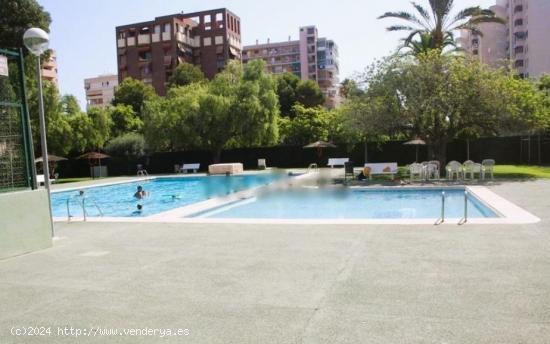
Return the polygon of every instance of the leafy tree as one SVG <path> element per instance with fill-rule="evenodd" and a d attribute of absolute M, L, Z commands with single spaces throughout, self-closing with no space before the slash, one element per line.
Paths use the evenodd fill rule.
<path fill-rule="evenodd" d="M 93 124 L 93 128 L 95 133 L 94 143 L 97 148 L 102 148 L 105 144 L 112 136 L 113 120 L 108 110 L 103 108 L 97 107 L 93 107 L 88 110 L 87 116 L 91 118 Z"/>
<path fill-rule="evenodd" d="M 61 103 L 61 110 L 64 115 L 72 115 L 80 113 L 81 111 L 77 98 L 73 95 L 67 95 L 69 94 L 62 96 L 60 101 Z"/>
<path fill-rule="evenodd" d="M 133 132 L 141 132 L 143 125 L 143 121 L 136 114 L 133 109 L 130 105 L 119 104 L 113 107 L 108 108 L 109 114 L 112 120 L 112 136 L 115 137 L 120 136 L 126 133 Z"/>
<path fill-rule="evenodd" d="M 116 137 L 109 142 L 105 148 L 107 152 L 115 156 L 123 156 L 129 158 L 137 158 L 145 154 L 146 146 L 144 137 L 140 134 L 136 133 L 127 133 L 120 136 Z"/>
<path fill-rule="evenodd" d="M 293 110 L 294 118 L 285 117 L 281 117 L 279 121 L 281 140 L 282 143 L 292 145 L 304 145 L 318 140 L 329 141 L 333 140 L 337 133 L 338 123 L 337 119 L 339 114 L 338 112 L 321 107 L 313 107 L 307 108 L 300 104 L 295 104 Z"/>
<path fill-rule="evenodd" d="M 459 137 L 474 138 L 483 135 L 495 135 L 504 130 L 536 128 L 547 126 L 548 113 L 544 106 L 544 95 L 527 81 L 518 79 L 503 70 L 493 70 L 474 59 L 469 59 L 453 56 L 445 56 L 434 50 L 426 54 L 419 55 L 417 59 L 401 58 L 390 59 L 374 67 L 371 72 L 365 75 L 364 83 L 368 85 L 366 93 L 375 108 L 380 106 L 376 113 L 385 113 L 395 124 L 394 130 L 405 127 L 411 128 L 407 134 L 417 136 L 425 140 L 429 146 L 429 154 L 444 163 L 446 159 L 446 145 L 449 140 Z"/>
<path fill-rule="evenodd" d="M 181 86 L 185 86 L 194 83 L 202 82 L 205 80 L 205 76 L 200 68 L 194 65 L 187 63 L 182 63 L 177 66 L 169 80 L 169 87 Z"/>
<path fill-rule="evenodd" d="M 166 98 L 147 101 L 144 107 L 144 132 L 147 143 L 153 148 L 170 150 L 197 147 L 209 149 L 212 153 L 214 161 L 219 161 L 222 149 L 231 146 L 267 145 L 276 143 L 278 134 L 277 123 L 279 111 L 276 93 L 276 84 L 272 75 L 265 72 L 264 61 L 253 61 L 244 68 L 237 62 L 230 62 L 223 72 L 217 74 L 213 81 L 170 89 Z"/>
<path fill-rule="evenodd" d="M 200 99 L 204 97 L 208 90 L 207 83 L 197 85 L 192 85 L 171 88 L 165 98 L 156 98 L 145 103 L 144 110 L 144 124 L 143 129 L 145 140 L 150 148 L 157 151 L 176 150 L 195 147 L 199 147 L 201 143 L 200 133 L 197 131 L 202 119 L 200 115 Z"/>
<path fill-rule="evenodd" d="M 296 89 L 301 81 L 299 77 L 292 73 L 286 72 L 276 76 L 277 86 L 277 94 L 279 99 L 280 111 L 281 115 L 286 116 L 291 116 L 292 108 L 297 101 L 296 94 Z"/>
<path fill-rule="evenodd" d="M 403 11 L 393 12 L 387 12 L 379 17 L 379 19 L 388 18 L 396 18 L 408 22 L 404 25 L 394 25 L 387 28 L 388 31 L 407 31 L 409 34 L 404 40 L 403 46 L 408 47 L 416 36 L 421 36 L 421 41 L 429 38 L 429 47 L 432 49 L 437 49 L 441 51 L 448 45 L 454 45 L 455 38 L 453 33 L 459 30 L 467 30 L 473 33 L 481 34 L 477 24 L 489 22 L 498 23 L 504 23 L 504 19 L 498 17 L 490 10 L 477 7 L 471 7 L 460 10 L 452 17 L 454 0 L 429 0 L 430 8 L 429 10 L 415 2 L 410 2 L 418 14 Z"/>
<path fill-rule="evenodd" d="M 51 21 L 50 14 L 43 9 L 36 0 L 0 0 L 0 32 L 0 47 L 9 48 L 20 48 L 24 47 L 22 39 L 24 32 L 31 27 L 38 27 L 48 32 Z"/>
<path fill-rule="evenodd" d="M 310 107 L 321 106 L 325 103 L 325 98 L 319 86 L 315 81 L 311 80 L 306 80 L 299 83 L 296 89 L 296 100 L 300 103 L 306 107 Z"/>
<path fill-rule="evenodd" d="M 343 98 L 347 98 L 357 96 L 362 94 L 363 92 L 362 91 L 355 80 L 346 78 L 342 82 L 340 86 L 339 92 L 340 94 Z"/>
<path fill-rule="evenodd" d="M 152 86 L 144 84 L 143 82 L 130 78 L 126 78 L 115 90 L 113 102 L 112 102 L 114 106 L 121 105 L 130 105 L 139 118 L 142 118 L 141 112 L 144 102 L 152 99 L 156 97 L 156 94 Z"/>

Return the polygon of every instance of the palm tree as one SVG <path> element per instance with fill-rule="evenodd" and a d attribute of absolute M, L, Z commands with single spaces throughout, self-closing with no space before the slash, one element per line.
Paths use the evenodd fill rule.
<path fill-rule="evenodd" d="M 429 0 L 431 12 L 416 2 L 411 2 L 419 16 L 405 11 L 391 12 L 387 12 L 377 19 L 390 18 L 397 18 L 407 21 L 409 25 L 393 25 L 387 28 L 388 31 L 406 31 L 410 33 L 404 40 L 403 46 L 410 47 L 415 37 L 420 36 L 421 41 L 415 41 L 420 44 L 429 43 L 430 49 L 438 49 L 443 50 L 449 43 L 452 39 L 454 46 L 454 32 L 458 30 L 467 30 L 474 34 L 482 35 L 477 24 L 489 22 L 498 23 L 505 23 L 504 19 L 497 17 L 493 11 L 486 9 L 481 9 L 479 6 L 466 8 L 458 12 L 455 16 L 451 16 L 454 0 Z"/>
<path fill-rule="evenodd" d="M 402 39 L 403 43 L 398 52 L 404 49 L 408 49 L 405 55 L 417 56 L 421 54 L 424 54 L 434 49 L 434 42 L 433 37 L 431 33 L 419 33 L 419 39 L 415 40 L 406 41 L 406 39 Z M 450 47 L 452 48 L 446 52 L 451 53 L 463 50 L 457 45 L 457 44 L 453 34 L 448 31 L 444 36 L 444 40 L 442 45 L 441 50 L 446 50 L 444 49 Z"/>

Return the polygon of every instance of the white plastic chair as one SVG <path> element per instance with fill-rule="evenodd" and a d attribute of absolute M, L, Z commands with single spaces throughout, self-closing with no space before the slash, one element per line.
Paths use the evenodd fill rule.
<path fill-rule="evenodd" d="M 461 164 L 457 161 L 450 161 L 446 166 L 446 171 L 447 179 L 452 180 L 453 180 L 455 176 L 458 181 L 461 178 L 462 174 L 462 164 Z"/>
<path fill-rule="evenodd" d="M 464 179 L 467 179 L 468 175 L 469 175 L 472 180 L 475 178 L 475 174 L 479 175 L 477 177 L 481 176 L 482 171 L 482 167 L 481 164 L 473 162 L 474 161 L 468 160 L 464 162 L 463 167 L 463 175 Z"/>
<path fill-rule="evenodd" d="M 413 163 L 408 166 L 409 170 L 410 178 L 411 183 L 413 180 L 414 182 L 415 176 L 418 176 L 418 180 L 422 180 L 424 177 L 424 166 L 421 164 L 417 163 Z"/>
<path fill-rule="evenodd" d="M 430 179 L 434 180 L 438 180 L 440 179 L 440 175 L 439 164 L 432 161 L 429 161 L 425 166 L 425 174 L 426 180 L 430 180 Z"/>
<path fill-rule="evenodd" d="M 482 180 L 485 180 L 486 174 L 490 174 L 491 176 L 492 181 L 494 178 L 493 169 L 494 171 L 495 160 L 491 159 L 484 159 L 481 164 L 482 165 L 481 172 L 481 176 Z"/>

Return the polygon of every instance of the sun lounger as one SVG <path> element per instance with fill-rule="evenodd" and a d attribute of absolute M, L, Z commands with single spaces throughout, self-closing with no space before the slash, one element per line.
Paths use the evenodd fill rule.
<path fill-rule="evenodd" d="M 45 184 L 45 176 L 42 174 L 36 176 L 37 182 L 38 185 L 42 185 Z M 53 184 L 57 182 L 57 178 L 50 178 L 50 184 Z M 57 174 L 56 175 L 57 177 Z"/>
<path fill-rule="evenodd" d="M 344 166 L 346 162 L 349 162 L 349 158 L 329 158 L 327 165 L 333 168 L 336 166 Z"/>
<path fill-rule="evenodd" d="M 183 164 L 179 171 L 182 173 L 186 173 L 190 171 L 191 171 L 194 173 L 196 173 L 200 168 L 200 163 L 192 163 L 190 164 Z"/>
<path fill-rule="evenodd" d="M 397 175 L 398 167 L 396 162 L 387 162 L 385 163 L 365 163 L 364 168 L 364 172 L 365 176 L 368 176 L 371 180 L 373 175 L 390 175 L 393 180 L 396 173 Z"/>

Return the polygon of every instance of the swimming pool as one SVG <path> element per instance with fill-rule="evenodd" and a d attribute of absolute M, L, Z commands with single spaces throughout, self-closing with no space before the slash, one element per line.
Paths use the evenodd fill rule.
<path fill-rule="evenodd" d="M 445 191 L 445 218 L 463 218 L 464 212 L 465 188 L 426 188 L 422 189 L 410 188 L 384 189 L 350 188 L 313 188 L 304 187 L 259 194 L 255 197 L 235 202 L 216 208 L 197 213 L 193 217 L 225 219 L 383 219 L 437 219 L 441 216 L 442 191 Z M 471 194 L 467 194 L 468 218 L 497 218 L 498 214 Z"/>
<path fill-rule="evenodd" d="M 145 180 L 85 188 L 86 206 L 86 214 L 91 217 L 97 217 L 101 215 L 109 217 L 145 217 L 188 205 L 212 198 L 221 196 L 262 185 L 266 185 L 285 177 L 284 173 L 265 173 L 222 176 L 159 177 Z M 54 217 L 67 217 L 67 201 L 68 199 L 71 216 L 82 216 L 82 199 L 79 195 L 79 190 L 52 192 L 52 211 Z M 149 194 L 146 198 L 139 200 L 133 197 L 138 186 L 142 186 Z M 143 206 L 141 213 L 136 211 L 138 203 Z M 94 206 L 95 202 L 100 208 Z"/>

